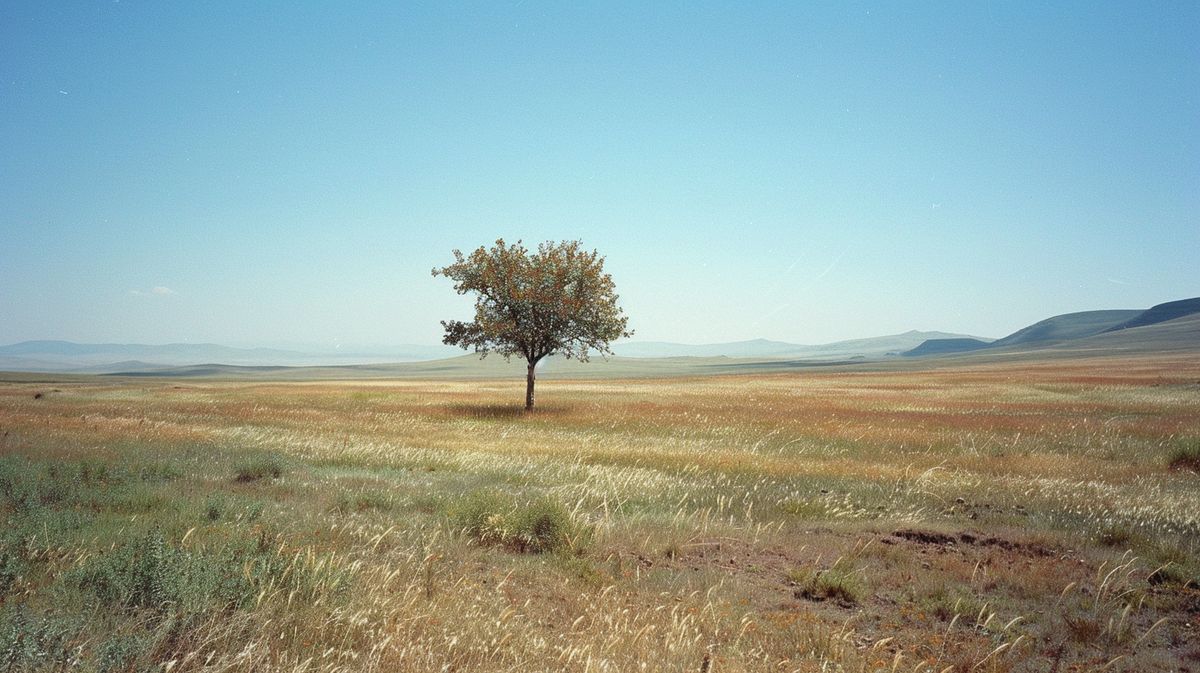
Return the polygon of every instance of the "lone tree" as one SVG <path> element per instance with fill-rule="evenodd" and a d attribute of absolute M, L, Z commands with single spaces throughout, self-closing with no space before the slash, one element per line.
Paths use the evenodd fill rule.
<path fill-rule="evenodd" d="M 432 270 L 433 275 L 450 277 L 458 294 L 477 293 L 473 322 L 441 321 L 445 331 L 443 343 L 474 350 L 483 357 L 494 351 L 507 359 L 516 354 L 527 362 L 526 411 L 534 407 L 535 368 L 541 359 L 556 354 L 587 362 L 590 350 L 610 355 L 609 341 L 633 335 L 626 328 L 628 319 L 618 305 L 611 276 L 603 271 L 604 258 L 596 252 L 583 249 L 580 241 L 545 242 L 533 253 L 518 242 L 509 246 L 500 238 L 490 250 L 482 246 L 467 256 L 454 249 L 454 264 Z"/>

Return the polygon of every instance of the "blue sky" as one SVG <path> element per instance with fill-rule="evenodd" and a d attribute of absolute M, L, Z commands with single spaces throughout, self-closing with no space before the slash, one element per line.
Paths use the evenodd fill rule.
<path fill-rule="evenodd" d="M 436 343 L 441 319 L 466 317 L 470 305 L 429 269 L 492 239 L 579 239 L 605 253 L 638 339 L 707 342 L 761 337 L 810 343 L 928 328 L 998 337 L 1051 314 L 1099 308 L 1135 308 L 1200 294 L 1200 6 L 1196 3 L 645 3 L 518 3 L 451 7 L 438 3 L 167 3 L 121 1 L 0 5 L 0 343 L 48 337 L 82 341 L 358 344 Z"/>

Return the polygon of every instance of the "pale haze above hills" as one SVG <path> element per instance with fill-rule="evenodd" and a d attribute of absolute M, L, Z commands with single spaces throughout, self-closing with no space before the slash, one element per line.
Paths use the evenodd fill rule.
<path fill-rule="evenodd" d="M 159 367 L 215 363 L 250 366 L 292 366 L 347 365 L 381 362 L 411 362 L 453 357 L 463 352 L 459 349 L 442 345 L 406 345 L 346 351 L 326 349 L 297 350 L 266 348 L 239 348 L 207 343 L 192 344 L 182 343 L 158 345 L 134 344 L 88 344 L 50 340 L 44 341 L 28 341 L 0 347 L 0 370 L 21 371 L 61 371 L 103 373 L 114 371 L 136 371 Z"/>

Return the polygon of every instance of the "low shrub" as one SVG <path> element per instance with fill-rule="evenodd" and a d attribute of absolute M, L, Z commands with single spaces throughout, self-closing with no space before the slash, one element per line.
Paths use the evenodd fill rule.
<path fill-rule="evenodd" d="M 865 591 L 861 583 L 853 574 L 836 565 L 828 569 L 821 571 L 810 568 L 802 568 L 791 571 L 788 576 L 790 581 L 794 584 L 796 597 L 817 601 L 832 599 L 843 605 L 854 605 L 864 598 Z"/>
<path fill-rule="evenodd" d="M 1100 530 L 1097 536 L 1097 541 L 1104 546 L 1120 548 L 1127 548 L 1130 544 L 1134 536 L 1132 531 L 1127 526 L 1120 524 L 1111 524 Z"/>
<path fill-rule="evenodd" d="M 581 551 L 591 540 L 591 528 L 578 523 L 560 503 L 547 498 L 541 498 L 531 502 L 519 503 L 510 496 L 494 491 L 480 491 L 468 496 L 450 511 L 450 518 L 453 526 L 481 544 L 503 546 L 519 552 L 537 554 L 550 552 Z"/>
<path fill-rule="evenodd" d="M 1181 443 L 1172 451 L 1168 458 L 1168 467 L 1173 470 L 1193 472 L 1200 475 L 1200 439 L 1193 439 Z"/>
<path fill-rule="evenodd" d="M 13 551 L 3 547 L 0 551 L 0 603 L 16 587 L 17 581 L 27 570 L 27 564 Z"/>
<path fill-rule="evenodd" d="M 1064 615 L 1062 619 L 1065 627 L 1065 631 L 1073 641 L 1080 643 L 1090 643 L 1096 641 L 1104 632 L 1103 626 L 1098 619 L 1090 615 Z"/>
<path fill-rule="evenodd" d="M 78 649 L 72 645 L 78 640 L 81 629 L 76 619 L 43 615 L 31 615 L 22 605 L 0 614 L 0 671 L 67 670 L 79 667 Z"/>
<path fill-rule="evenodd" d="M 101 673 L 116 673 L 120 671 L 128 671 L 134 668 L 135 663 L 144 656 L 149 647 L 146 637 L 138 637 L 127 635 L 118 635 L 107 638 L 98 648 L 95 655 L 97 671 Z"/>
<path fill-rule="evenodd" d="M 942 585 L 925 594 L 917 597 L 916 602 L 923 611 L 945 622 L 952 622 L 956 616 L 972 616 L 980 614 L 985 607 L 987 603 L 961 587 L 950 588 Z"/>
<path fill-rule="evenodd" d="M 1189 574 L 1186 568 L 1174 563 L 1168 563 L 1152 572 L 1148 577 L 1148 582 L 1152 585 L 1166 584 L 1191 589 L 1200 589 L 1200 577 L 1194 577 Z"/>
<path fill-rule="evenodd" d="M 151 485 L 179 477 L 178 470 L 170 466 L 159 464 L 114 465 L 98 461 L 83 461 L 78 463 L 34 462 L 20 457 L 10 456 L 0 458 L 0 504 L 5 504 L 17 513 L 27 513 L 39 508 L 73 506 L 94 511 L 108 510 L 123 513 L 136 513 L 150 511 L 161 506 L 165 500 Z"/>
<path fill-rule="evenodd" d="M 79 589 L 96 597 L 102 605 L 111 609 L 142 610 L 179 616 L 200 615 L 216 610 L 235 610 L 247 606 L 264 588 L 276 589 L 310 597 L 341 592 L 350 582 L 350 572 L 325 559 L 281 556 L 271 545 L 271 539 L 262 532 L 258 539 L 236 538 L 215 551 L 194 551 L 168 543 L 158 532 L 127 540 L 105 554 L 90 558 L 81 566 L 71 571 L 70 579 Z"/>
<path fill-rule="evenodd" d="M 206 500 L 204 507 L 204 519 L 210 522 L 216 522 L 222 518 L 228 505 L 224 498 L 217 494 L 212 494 Z"/>
<path fill-rule="evenodd" d="M 272 454 L 265 454 L 248 459 L 236 465 L 235 482 L 246 483 L 258 481 L 265 479 L 276 479 L 281 478 L 285 470 L 285 465 L 282 457 Z"/>

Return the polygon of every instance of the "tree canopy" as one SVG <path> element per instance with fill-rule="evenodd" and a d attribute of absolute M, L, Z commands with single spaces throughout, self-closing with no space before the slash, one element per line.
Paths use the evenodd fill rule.
<path fill-rule="evenodd" d="M 584 249 L 580 241 L 545 242 L 531 252 L 518 241 L 510 245 L 500 238 L 491 248 L 481 247 L 467 255 L 458 250 L 453 250 L 454 264 L 432 270 L 433 275 L 450 277 L 458 294 L 476 293 L 475 316 L 473 321 L 441 321 L 445 331 L 443 343 L 474 350 L 484 356 L 494 352 L 507 358 L 517 354 L 528 362 L 526 408 L 532 408 L 535 367 L 545 357 L 555 355 L 587 361 L 591 352 L 610 353 L 609 342 L 633 334 L 626 329 L 628 320 L 618 305 L 613 280 L 603 269 L 604 259 L 597 251 Z"/>

